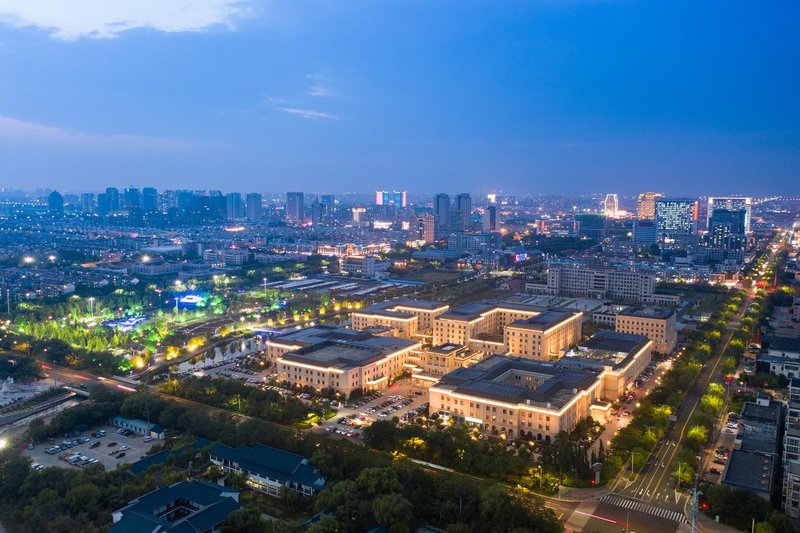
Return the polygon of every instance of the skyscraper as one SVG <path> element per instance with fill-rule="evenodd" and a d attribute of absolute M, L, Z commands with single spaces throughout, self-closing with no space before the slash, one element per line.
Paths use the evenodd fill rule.
<path fill-rule="evenodd" d="M 256 222 L 260 220 L 262 213 L 262 195 L 258 193 L 248 193 L 246 197 L 246 211 L 247 209 L 246 217 L 249 222 Z"/>
<path fill-rule="evenodd" d="M 157 189 L 150 187 L 146 187 L 142 189 L 142 211 L 145 213 L 149 213 L 158 211 L 158 193 Z"/>
<path fill-rule="evenodd" d="M 663 198 L 663 194 L 654 192 L 645 192 L 638 195 L 637 218 L 641 220 L 655 220 L 655 204 L 656 200 Z"/>
<path fill-rule="evenodd" d="M 242 202 L 241 193 L 235 192 L 231 192 L 226 195 L 226 208 L 227 220 L 230 221 L 239 220 L 243 218 L 242 214 Z"/>
<path fill-rule="evenodd" d="M 482 230 L 485 232 L 495 231 L 497 228 L 496 207 L 492 205 L 485 207 L 484 209 L 482 221 Z"/>
<path fill-rule="evenodd" d="M 659 240 L 674 238 L 676 236 L 683 236 L 695 233 L 698 207 L 697 201 L 689 199 L 658 199 L 655 203 L 655 218 L 658 230 Z"/>
<path fill-rule="evenodd" d="M 332 194 L 324 194 L 320 196 L 320 202 L 323 207 L 323 219 L 329 221 L 333 219 L 335 206 L 335 196 Z"/>
<path fill-rule="evenodd" d="M 709 197 L 706 218 L 707 224 L 707 228 L 711 229 L 711 220 L 716 210 L 721 209 L 730 211 L 741 210 L 745 210 L 745 233 L 750 233 L 750 226 L 752 203 L 752 198 L 748 197 Z"/>
<path fill-rule="evenodd" d="M 96 197 L 94 193 L 82 193 L 81 196 L 81 212 L 85 214 L 90 214 L 95 213 L 97 206 Z"/>
<path fill-rule="evenodd" d="M 107 212 L 116 212 L 120 210 L 120 197 L 119 190 L 114 187 L 107 188 L 105 193 L 106 197 L 105 199 L 107 204 Z"/>
<path fill-rule="evenodd" d="M 48 211 L 51 215 L 55 216 L 59 216 L 63 215 L 64 211 L 64 202 L 63 197 L 60 192 L 56 191 L 52 191 L 48 197 Z"/>
<path fill-rule="evenodd" d="M 376 191 L 375 205 L 392 206 L 399 209 L 407 206 L 407 191 Z"/>
<path fill-rule="evenodd" d="M 746 222 L 747 218 L 747 210 L 743 209 L 735 210 L 731 210 L 720 208 L 715 208 L 709 223 L 707 237 L 708 243 L 711 247 L 729 250 L 745 251 L 747 242 Z"/>
<path fill-rule="evenodd" d="M 440 232 L 446 232 L 449 228 L 451 204 L 449 194 L 441 193 L 435 196 L 434 201 L 434 213 L 437 219 L 437 230 Z"/>
<path fill-rule="evenodd" d="M 313 226 L 318 226 L 321 222 L 323 217 L 324 209 L 323 205 L 319 201 L 319 199 L 315 199 L 315 200 L 311 205 L 311 222 Z"/>
<path fill-rule="evenodd" d="M 603 210 L 606 217 L 612 218 L 616 218 L 618 215 L 618 198 L 617 194 L 607 194 L 603 204 Z"/>
<path fill-rule="evenodd" d="M 141 193 L 138 188 L 125 188 L 123 195 L 124 204 L 124 208 L 130 211 L 141 208 Z"/>
<path fill-rule="evenodd" d="M 304 218 L 304 197 L 303 192 L 287 192 L 286 199 L 286 208 L 285 219 L 287 224 L 294 225 L 302 225 Z"/>
<path fill-rule="evenodd" d="M 458 230 L 463 231 L 469 229 L 472 209 L 472 201 L 469 193 L 459 193 L 456 198 L 456 209 L 460 214 L 460 218 L 458 226 Z"/>
<path fill-rule="evenodd" d="M 575 221 L 574 230 L 578 236 L 600 241 L 605 238 L 608 226 L 608 216 L 604 215 L 589 213 L 576 213 L 574 219 Z"/>
<path fill-rule="evenodd" d="M 424 214 L 418 218 L 417 231 L 419 240 L 423 241 L 428 244 L 435 242 L 436 217 L 429 214 Z"/>

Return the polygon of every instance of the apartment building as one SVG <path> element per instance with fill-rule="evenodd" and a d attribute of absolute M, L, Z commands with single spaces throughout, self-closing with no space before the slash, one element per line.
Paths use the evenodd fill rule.
<path fill-rule="evenodd" d="M 322 325 L 303 329 L 278 337 L 283 343 L 282 348 L 288 346 L 300 346 L 288 350 L 277 356 L 276 361 L 278 379 L 297 387 L 309 386 L 319 390 L 330 388 L 347 395 L 356 390 L 378 390 L 386 388 L 392 380 L 404 371 L 406 359 L 411 352 L 421 348 L 421 342 L 401 338 L 380 336 L 345 328 Z"/>
<path fill-rule="evenodd" d="M 554 363 L 535 361 L 521 357 L 494 355 L 472 365 L 459 368 L 445 375 L 429 389 L 430 410 L 453 418 L 459 423 L 473 424 L 482 431 L 502 433 L 510 437 L 521 435 L 540 440 L 550 440 L 560 431 L 571 431 L 577 423 L 589 416 L 602 421 L 609 414 L 610 403 L 623 397 L 650 360 L 652 342 L 645 337 L 611 332 L 602 332 L 585 342 L 574 352 Z"/>
<path fill-rule="evenodd" d="M 673 352 L 677 345 L 676 313 L 673 309 L 636 306 L 631 306 L 620 312 L 616 317 L 615 328 L 616 332 L 644 335 L 653 342 L 653 351 L 663 354 L 669 354 Z"/>
<path fill-rule="evenodd" d="M 458 344 L 490 354 L 505 353 L 529 358 L 550 359 L 558 356 L 561 351 L 579 341 L 581 336 L 582 313 L 576 310 L 557 308 L 547 310 L 540 307 L 499 301 L 483 301 L 467 304 L 440 314 L 433 322 L 433 345 Z"/>
<path fill-rule="evenodd" d="M 419 333 L 429 333 L 433 326 L 434 319 L 448 310 L 449 306 L 440 302 L 419 300 L 392 300 L 385 302 L 381 302 L 367 307 L 352 314 L 352 327 L 360 332 L 368 328 L 379 327 L 391 328 L 394 332 L 394 336 L 409 339 L 413 338 Z"/>

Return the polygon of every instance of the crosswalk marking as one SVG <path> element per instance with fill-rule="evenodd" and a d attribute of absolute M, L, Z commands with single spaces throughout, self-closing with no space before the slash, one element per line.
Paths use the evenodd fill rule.
<path fill-rule="evenodd" d="M 606 503 L 622 508 L 647 514 L 681 523 L 687 523 L 685 515 L 683 513 L 659 507 L 612 495 L 606 495 L 599 501 Z"/>

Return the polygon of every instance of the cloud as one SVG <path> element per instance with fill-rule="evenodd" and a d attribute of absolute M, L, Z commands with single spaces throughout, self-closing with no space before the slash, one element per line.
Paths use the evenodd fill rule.
<path fill-rule="evenodd" d="M 277 108 L 281 111 L 307 119 L 322 119 L 339 120 L 340 117 L 334 114 L 309 109 L 291 108 Z"/>
<path fill-rule="evenodd" d="M 121 134 L 111 134 L 103 135 L 70 130 L 21 120 L 11 117 L 0 115 L 0 139 L 10 141 L 28 141 L 78 145 L 87 147 L 144 150 L 159 150 L 192 149 L 200 147 L 206 147 L 221 146 L 221 143 L 209 141 L 155 137 Z"/>
<path fill-rule="evenodd" d="M 56 2 L 52 0 L 3 0 L 0 4 L 0 22 L 19 27 L 35 27 L 45 30 L 54 38 L 70 41 L 84 37 L 95 38 L 112 38 L 130 29 L 149 28 L 164 32 L 194 32 L 216 27 L 233 28 L 237 20 L 253 14 L 251 0 L 73 0 Z"/>
<path fill-rule="evenodd" d="M 329 97 L 333 96 L 332 92 L 329 86 L 327 77 L 319 74 L 306 76 L 313 82 L 307 93 L 309 96 L 316 97 Z"/>

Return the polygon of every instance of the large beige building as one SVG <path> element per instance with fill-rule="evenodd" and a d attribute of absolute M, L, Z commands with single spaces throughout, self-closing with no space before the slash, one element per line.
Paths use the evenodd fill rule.
<path fill-rule="evenodd" d="M 430 412 L 454 418 L 457 422 L 473 424 L 482 431 L 504 434 L 512 438 L 520 435 L 548 441 L 561 431 L 571 431 L 577 423 L 590 416 L 603 421 L 610 413 L 610 403 L 623 397 L 650 360 L 652 342 L 644 337 L 610 332 L 602 332 L 583 344 L 577 351 L 555 363 L 546 363 L 523 358 L 493 355 L 471 366 L 460 368 L 444 376 L 429 389 Z"/>
<path fill-rule="evenodd" d="M 655 220 L 655 203 L 657 199 L 663 198 L 663 194 L 652 192 L 645 192 L 638 195 L 637 218 L 640 220 Z"/>
<path fill-rule="evenodd" d="M 412 380 L 415 385 L 426 387 L 436 383 L 442 376 L 459 368 L 471 365 L 485 358 L 485 353 L 473 350 L 465 346 L 456 344 L 446 344 L 413 352 L 407 359 L 406 365 L 412 373 Z"/>
<path fill-rule="evenodd" d="M 470 303 L 443 313 L 435 318 L 433 326 L 433 345 L 457 344 L 490 354 L 507 353 L 511 355 L 529 358 L 548 359 L 558 356 L 561 350 L 579 342 L 581 335 L 582 312 L 569 309 L 555 309 L 545 310 L 540 307 L 499 301 L 483 301 Z"/>
<path fill-rule="evenodd" d="M 432 328 L 434 319 L 449 309 L 448 305 L 439 302 L 419 300 L 391 300 L 369 306 L 352 314 L 352 328 L 361 331 L 369 328 L 382 327 L 394 330 L 394 336 L 411 339 L 420 334 L 429 332 Z"/>
<path fill-rule="evenodd" d="M 653 350 L 658 353 L 669 354 L 673 352 L 677 345 L 676 313 L 671 309 L 633 306 L 625 309 L 616 315 L 615 328 L 617 332 L 643 335 L 653 341 Z"/>
<path fill-rule="evenodd" d="M 309 386 L 319 390 L 330 388 L 347 395 L 356 390 L 378 390 L 386 388 L 405 368 L 406 359 L 412 352 L 421 348 L 421 342 L 386 336 L 379 336 L 350 329 L 327 326 L 316 326 L 289 333 L 278 338 L 284 347 L 294 346 L 276 357 L 278 379 L 296 387 Z"/>

